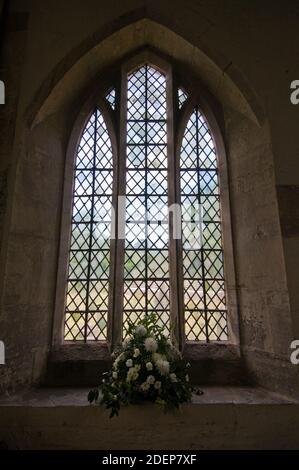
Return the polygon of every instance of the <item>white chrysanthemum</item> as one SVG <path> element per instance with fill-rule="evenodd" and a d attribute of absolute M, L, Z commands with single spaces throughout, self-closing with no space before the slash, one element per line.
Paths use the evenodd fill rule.
<path fill-rule="evenodd" d="M 141 336 L 145 336 L 147 333 L 147 331 L 145 327 L 143 326 L 145 325 L 137 325 L 135 329 L 135 331 L 136 335 Z"/>
<path fill-rule="evenodd" d="M 144 382 L 140 385 L 140 389 L 145 392 L 149 390 L 150 386 L 151 385 L 146 382 Z"/>
<path fill-rule="evenodd" d="M 140 350 L 137 348 L 134 349 L 133 357 L 136 358 L 140 355 Z"/>
<path fill-rule="evenodd" d="M 158 390 L 160 389 L 162 384 L 161 383 L 160 381 L 156 381 L 154 385 L 154 388 Z"/>
<path fill-rule="evenodd" d="M 150 337 L 149 337 L 145 339 L 144 344 L 146 351 L 151 352 L 153 353 L 157 351 L 158 346 L 156 340 L 154 338 Z"/>
<path fill-rule="evenodd" d="M 171 373 L 169 377 L 170 377 L 171 382 L 175 383 L 176 381 L 177 383 L 177 377 L 175 373 Z"/>
<path fill-rule="evenodd" d="M 113 368 L 116 369 L 117 369 L 119 362 L 124 358 L 124 354 L 122 351 L 122 353 L 118 355 L 113 364 Z"/>
<path fill-rule="evenodd" d="M 189 383 L 189 377 L 187 373 L 185 377 L 187 383 L 188 381 Z"/>
<path fill-rule="evenodd" d="M 156 366 L 158 369 L 161 375 L 167 375 L 169 372 L 169 362 L 165 360 L 160 360 L 156 362 Z"/>
<path fill-rule="evenodd" d="M 118 374 L 115 370 L 112 374 L 113 379 L 117 379 L 118 378 Z"/>
<path fill-rule="evenodd" d="M 166 360 L 166 357 L 163 355 L 159 353 L 156 353 L 156 352 L 152 354 L 152 359 L 154 363 L 158 363 L 157 362 L 162 360 Z"/>
<path fill-rule="evenodd" d="M 137 379 L 139 375 L 138 371 L 135 367 L 131 367 L 128 372 L 127 375 L 127 382 L 129 382 L 137 380 Z"/>
<path fill-rule="evenodd" d="M 151 362 L 147 362 L 146 365 L 146 369 L 149 371 L 153 370 L 153 364 Z"/>
<path fill-rule="evenodd" d="M 130 346 L 130 342 L 131 342 L 130 338 L 125 338 L 123 342 L 122 341 L 122 346 L 125 350 L 126 349 Z"/>
<path fill-rule="evenodd" d="M 126 366 L 129 368 L 130 368 L 133 366 L 133 362 L 132 359 L 128 359 L 126 362 Z"/>
<path fill-rule="evenodd" d="M 149 375 L 147 378 L 146 382 L 149 384 L 154 384 L 155 382 L 155 377 L 153 375 Z"/>

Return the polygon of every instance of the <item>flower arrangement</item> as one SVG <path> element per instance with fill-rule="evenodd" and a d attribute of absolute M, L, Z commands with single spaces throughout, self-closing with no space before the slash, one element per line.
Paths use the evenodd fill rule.
<path fill-rule="evenodd" d="M 88 401 L 105 405 L 110 411 L 110 417 L 118 415 L 121 406 L 140 402 L 146 400 L 151 401 L 163 407 L 165 411 L 179 408 L 180 404 L 191 400 L 193 389 L 189 381 L 187 370 L 190 365 L 184 362 L 179 351 L 172 345 L 170 340 L 163 333 L 163 329 L 158 325 L 155 314 L 145 317 L 137 326 L 129 323 L 127 338 L 123 341 L 122 345 L 113 355 L 114 360 L 112 370 L 103 374 L 102 382 L 98 388 L 90 391 L 88 395 Z"/>

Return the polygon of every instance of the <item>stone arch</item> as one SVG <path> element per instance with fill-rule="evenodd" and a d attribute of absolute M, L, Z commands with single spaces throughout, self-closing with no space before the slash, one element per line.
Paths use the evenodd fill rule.
<path fill-rule="evenodd" d="M 27 108 L 27 117 L 30 125 L 34 125 L 48 115 L 54 112 L 58 106 L 65 106 L 73 100 L 80 92 L 85 82 L 94 78 L 102 71 L 120 60 L 126 55 L 141 47 L 150 46 L 168 55 L 170 59 L 180 62 L 187 70 L 191 69 L 198 74 L 202 82 L 223 105 L 238 109 L 240 113 L 261 125 L 265 118 L 264 112 L 255 92 L 241 72 L 230 62 L 224 58 L 213 59 L 205 49 L 200 49 L 178 34 L 165 26 L 149 18 L 142 18 L 138 12 L 138 21 L 132 21 L 135 15 L 118 25 L 113 24 L 103 30 L 98 31 L 91 37 L 75 48 L 62 62 L 57 65 L 49 77 L 45 80 L 34 98 L 34 102 Z"/>

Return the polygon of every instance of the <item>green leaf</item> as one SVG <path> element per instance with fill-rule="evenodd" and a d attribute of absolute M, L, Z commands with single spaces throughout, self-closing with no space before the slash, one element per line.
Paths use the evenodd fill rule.
<path fill-rule="evenodd" d="M 96 389 L 92 389 L 94 390 L 90 390 L 88 394 L 87 398 L 89 402 L 90 403 L 91 403 L 97 400 L 99 393 L 100 392 Z"/>

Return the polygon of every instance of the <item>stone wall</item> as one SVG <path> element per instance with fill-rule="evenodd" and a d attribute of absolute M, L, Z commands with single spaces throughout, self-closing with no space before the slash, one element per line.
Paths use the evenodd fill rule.
<path fill-rule="evenodd" d="M 159 407 L 149 403 L 125 407 L 120 410 L 119 417 L 109 418 L 109 414 L 104 407 L 86 404 L 86 390 L 79 389 L 75 391 L 43 389 L 36 393 L 27 393 L 23 396 L 0 400 L 1 417 L 0 422 L 0 441 L 10 449 L 49 449 L 70 450 L 79 449 L 110 450 L 190 449 L 202 450 L 209 449 L 298 449 L 299 441 L 298 427 L 299 419 L 299 405 L 280 398 L 264 391 L 228 387 L 222 388 L 204 388 L 204 395 L 194 398 L 193 403 L 182 406 L 180 410 L 172 413 L 164 413 Z"/>
<path fill-rule="evenodd" d="M 223 127 L 227 150 L 232 211 L 232 221 L 242 350 L 253 380 L 284 393 L 298 394 L 297 368 L 289 363 L 289 343 L 295 336 L 299 337 L 297 271 L 299 258 L 297 196 L 299 181 L 296 134 L 299 108 L 290 104 L 289 94 L 290 80 L 299 79 L 299 68 L 295 47 L 298 36 L 298 3 L 266 0 L 222 1 L 218 0 L 154 1 L 137 0 L 102 2 L 95 0 L 49 0 L 24 2 L 15 0 L 6 23 L 22 23 L 4 36 L 4 70 L 12 84 L 1 127 L 1 179 L 5 183 L 0 198 L 0 221 L 5 235 L 2 242 L 0 284 L 2 292 L 0 330 L 7 347 L 7 365 L 0 371 L 3 388 L 42 380 L 45 369 L 52 331 L 65 154 L 72 126 L 87 96 L 90 85 L 102 70 L 142 45 L 151 45 L 193 72 L 223 106 Z"/>

